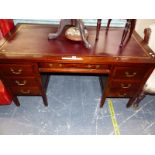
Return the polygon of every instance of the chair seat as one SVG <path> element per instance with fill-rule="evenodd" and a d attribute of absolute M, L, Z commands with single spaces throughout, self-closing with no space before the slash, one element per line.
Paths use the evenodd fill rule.
<path fill-rule="evenodd" d="M 148 93 L 155 93 L 155 70 L 154 70 L 148 79 L 144 87 L 144 91 Z"/>

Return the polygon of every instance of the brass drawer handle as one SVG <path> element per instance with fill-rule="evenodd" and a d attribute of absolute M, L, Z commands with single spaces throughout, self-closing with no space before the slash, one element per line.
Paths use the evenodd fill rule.
<path fill-rule="evenodd" d="M 119 94 L 120 97 L 124 97 L 128 95 L 125 93 L 122 94 Z"/>
<path fill-rule="evenodd" d="M 24 86 L 27 82 L 28 81 L 24 80 L 22 82 L 15 80 L 15 83 L 19 86 Z"/>
<path fill-rule="evenodd" d="M 62 67 L 62 64 L 59 64 L 59 67 Z"/>
<path fill-rule="evenodd" d="M 92 68 L 92 65 L 89 65 L 86 67 L 91 68 Z"/>
<path fill-rule="evenodd" d="M 13 74 L 17 75 L 21 74 L 23 70 L 22 69 L 18 69 L 16 72 L 13 68 L 10 68 L 10 70 Z"/>
<path fill-rule="evenodd" d="M 23 91 L 25 90 L 21 89 L 20 92 L 24 94 L 29 94 L 30 92 L 30 90 Z"/>
<path fill-rule="evenodd" d="M 135 72 L 134 71 L 131 75 L 129 72 L 125 72 L 126 77 L 130 77 L 129 78 L 136 76 L 137 73 Z"/>
<path fill-rule="evenodd" d="M 100 65 L 96 65 L 97 70 L 99 67 L 100 69 Z"/>
<path fill-rule="evenodd" d="M 124 85 L 126 84 L 121 83 L 121 88 L 122 88 L 126 89 L 131 87 L 131 84 Z"/>
<path fill-rule="evenodd" d="M 53 64 L 51 63 L 48 65 L 51 67 L 53 67 Z"/>

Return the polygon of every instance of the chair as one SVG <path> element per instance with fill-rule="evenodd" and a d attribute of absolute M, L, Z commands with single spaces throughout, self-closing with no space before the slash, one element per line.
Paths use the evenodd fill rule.
<path fill-rule="evenodd" d="M 61 18 L 60 23 L 58 27 L 58 29 L 56 33 L 49 33 L 48 38 L 49 40 L 54 39 L 60 36 L 60 34 L 64 31 L 62 30 L 66 27 L 65 26 L 69 25 L 73 26 L 73 25 L 75 26 L 79 29 L 82 40 L 84 42 L 85 46 L 85 47 L 90 49 L 91 47 L 91 45 L 88 41 L 85 35 L 85 27 L 83 21 L 80 19 L 62 19 Z"/>
<path fill-rule="evenodd" d="M 132 104 L 135 108 L 139 106 L 140 101 L 147 95 L 149 94 L 151 95 L 155 95 L 155 68 L 153 71 L 146 82 L 139 96 L 137 96 L 137 97 L 133 102 Z M 152 41 L 153 43 L 153 37 L 150 36 L 154 36 L 155 39 L 155 24 L 153 25 L 151 25 L 150 28 L 146 28 L 144 31 L 144 43 L 147 43 L 150 47 L 155 52 L 154 44 L 150 44 Z M 154 58 L 155 56 L 154 54 L 153 54 L 152 55 Z"/>
<path fill-rule="evenodd" d="M 122 47 L 124 43 L 125 39 L 127 43 L 130 39 L 134 30 L 136 23 L 136 19 L 126 19 L 126 21 L 125 28 L 124 28 L 120 44 L 120 47 Z M 101 19 L 98 19 L 97 22 L 96 36 L 96 40 L 98 40 L 100 28 L 101 26 Z M 109 19 L 107 23 L 106 32 L 107 35 L 110 25 L 112 19 Z"/>

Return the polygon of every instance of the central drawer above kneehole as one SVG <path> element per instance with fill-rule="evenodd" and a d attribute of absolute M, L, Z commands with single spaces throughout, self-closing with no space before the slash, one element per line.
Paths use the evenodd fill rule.
<path fill-rule="evenodd" d="M 85 64 L 71 63 L 40 63 L 39 66 L 41 68 L 76 68 L 91 69 L 108 69 L 111 67 L 109 65 L 99 64 Z"/>
<path fill-rule="evenodd" d="M 104 64 L 88 64 L 72 63 L 39 63 L 39 71 L 42 72 L 60 72 L 77 73 L 109 73 L 110 71 L 110 67 L 111 69 L 110 65 Z"/>

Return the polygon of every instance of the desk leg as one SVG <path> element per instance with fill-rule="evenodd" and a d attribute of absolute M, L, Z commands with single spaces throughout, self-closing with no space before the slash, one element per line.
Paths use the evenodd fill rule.
<path fill-rule="evenodd" d="M 47 96 L 46 93 L 49 81 L 50 77 L 50 75 L 46 74 L 41 74 L 41 75 L 39 79 L 40 83 L 41 95 L 45 106 L 48 106 Z"/>
<path fill-rule="evenodd" d="M 45 106 L 48 106 L 47 96 L 46 93 L 47 85 L 48 81 L 46 81 L 46 88 L 43 88 L 43 86 L 41 92 L 42 90 L 41 94 L 42 92 L 42 98 Z M 49 81 L 49 78 L 48 79 Z"/>
<path fill-rule="evenodd" d="M 105 102 L 106 96 L 105 92 L 107 85 L 107 78 L 105 79 L 104 77 L 106 76 L 99 76 L 99 80 L 101 88 L 101 92 L 102 94 L 100 104 L 100 108 L 102 108 Z"/>
<path fill-rule="evenodd" d="M 18 108 L 20 105 L 20 103 L 17 97 L 18 96 L 13 96 L 13 98 L 12 98 L 14 102 L 14 103 Z"/>
<path fill-rule="evenodd" d="M 103 92 L 102 95 L 100 103 L 100 108 L 102 108 L 105 102 L 106 97 Z"/>
<path fill-rule="evenodd" d="M 48 103 L 46 94 L 42 94 L 42 98 L 45 106 L 48 106 Z"/>
<path fill-rule="evenodd" d="M 50 75 L 47 75 L 45 84 L 44 88 L 45 86 L 45 91 L 47 91 L 48 84 L 50 79 Z"/>

